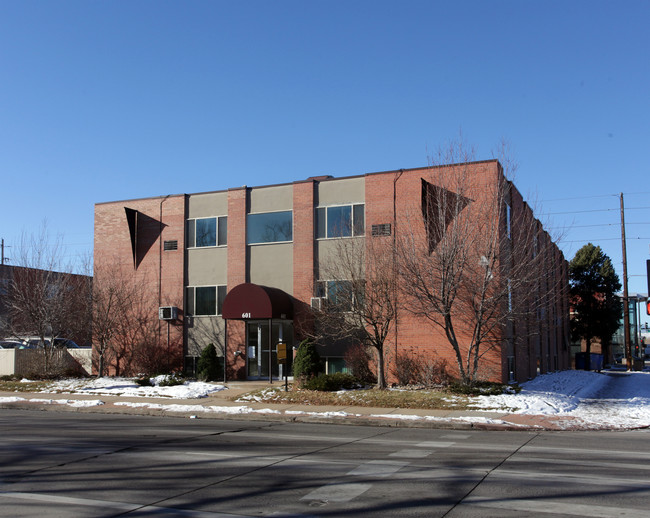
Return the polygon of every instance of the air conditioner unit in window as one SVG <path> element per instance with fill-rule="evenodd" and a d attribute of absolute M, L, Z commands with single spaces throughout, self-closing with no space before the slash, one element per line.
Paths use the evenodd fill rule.
<path fill-rule="evenodd" d="M 326 300 L 324 297 L 312 297 L 311 300 L 311 305 L 312 309 L 318 311 L 322 311 L 324 307 Z"/>
<path fill-rule="evenodd" d="M 176 320 L 178 316 L 178 308 L 174 306 L 167 306 L 163 307 L 159 307 L 159 320 Z"/>

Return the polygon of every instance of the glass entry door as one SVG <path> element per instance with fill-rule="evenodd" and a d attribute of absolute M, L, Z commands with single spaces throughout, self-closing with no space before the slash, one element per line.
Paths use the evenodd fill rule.
<path fill-rule="evenodd" d="M 293 328 L 292 321 L 272 321 L 273 332 L 271 338 L 271 342 L 269 343 L 269 321 L 248 321 L 246 325 L 247 361 L 247 375 L 248 379 L 269 379 L 269 367 L 271 367 L 271 374 L 274 379 L 279 379 L 283 374 L 277 361 L 277 343 L 282 342 L 288 344 L 290 349 L 293 345 Z M 269 353 L 271 357 L 269 362 Z"/>

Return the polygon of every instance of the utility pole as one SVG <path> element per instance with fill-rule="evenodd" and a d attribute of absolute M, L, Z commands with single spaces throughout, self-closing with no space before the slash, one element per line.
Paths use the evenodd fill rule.
<path fill-rule="evenodd" d="M 5 257 L 5 246 L 3 237 L 0 241 L 0 250 L 1 248 L 0 255 L 0 265 L 5 265 L 8 261 L 9 259 Z"/>
<path fill-rule="evenodd" d="M 627 269 L 626 246 L 625 226 L 624 213 L 624 202 L 623 193 L 620 193 L 621 228 L 622 246 L 623 274 L 623 307 L 624 335 L 625 351 L 627 362 L 627 371 L 633 371 L 633 364 L 630 334 L 629 308 L 628 293 L 628 280 Z"/>

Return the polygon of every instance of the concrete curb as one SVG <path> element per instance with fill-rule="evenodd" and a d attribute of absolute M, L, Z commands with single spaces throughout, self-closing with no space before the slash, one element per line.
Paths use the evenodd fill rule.
<path fill-rule="evenodd" d="M 369 426 L 403 428 L 502 431 L 561 431 L 565 432 L 586 430 L 592 428 L 577 426 L 566 427 L 557 424 L 558 419 L 547 416 L 517 416 L 510 414 L 505 414 L 495 419 L 501 422 L 479 422 L 463 421 L 462 416 L 452 417 L 434 417 L 421 412 L 418 419 L 390 418 L 391 412 L 397 412 L 403 409 L 383 409 L 382 415 L 375 415 L 358 413 L 345 415 L 311 415 L 309 410 L 302 410 L 297 413 L 286 413 L 286 408 L 276 408 L 272 405 L 264 405 L 264 409 L 253 409 L 245 413 L 175 411 L 163 408 L 136 407 L 116 405 L 119 400 L 94 406 L 77 407 L 66 404 L 56 404 L 56 400 L 86 400 L 91 398 L 61 397 L 66 395 L 39 394 L 32 399 L 49 399 L 53 403 L 32 402 L 30 397 L 36 394 L 23 394 L 20 401 L 0 402 L 0 409 L 29 410 L 80 413 L 102 413 L 108 415 L 132 415 L 194 419 L 240 420 L 270 422 L 296 422 L 318 424 L 333 424 L 355 426 Z M 231 403 L 231 406 L 246 406 L 251 409 L 250 404 Z M 142 398 L 141 403 L 152 403 L 152 398 Z M 172 400 L 163 400 L 171 405 Z M 332 410 L 333 413 L 344 409 Z M 266 407 L 272 411 L 265 412 Z M 356 410 L 364 410 L 361 406 Z M 346 410 L 353 410 L 351 406 Z M 274 405 L 281 407 L 286 405 Z"/>

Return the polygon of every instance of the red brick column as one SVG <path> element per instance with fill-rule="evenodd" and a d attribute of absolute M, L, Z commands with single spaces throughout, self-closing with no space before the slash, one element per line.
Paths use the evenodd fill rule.
<path fill-rule="evenodd" d="M 227 264 L 227 287 L 228 291 L 240 284 L 248 281 L 247 263 L 246 226 L 247 202 L 247 187 L 229 189 L 228 196 L 228 238 L 227 249 L 228 253 Z M 228 328 L 226 362 L 229 379 L 245 379 L 245 355 L 246 351 L 245 322 L 236 320 L 228 320 Z M 236 357 L 233 352 L 240 351 L 241 355 Z"/>
<path fill-rule="evenodd" d="M 297 341 L 303 337 L 303 330 L 308 328 L 312 325 L 310 317 L 310 299 L 314 294 L 314 240 L 315 236 L 314 225 L 314 195 L 315 183 L 312 179 L 307 181 L 295 182 L 293 186 L 293 295 L 296 300 L 294 304 L 294 329 Z"/>

